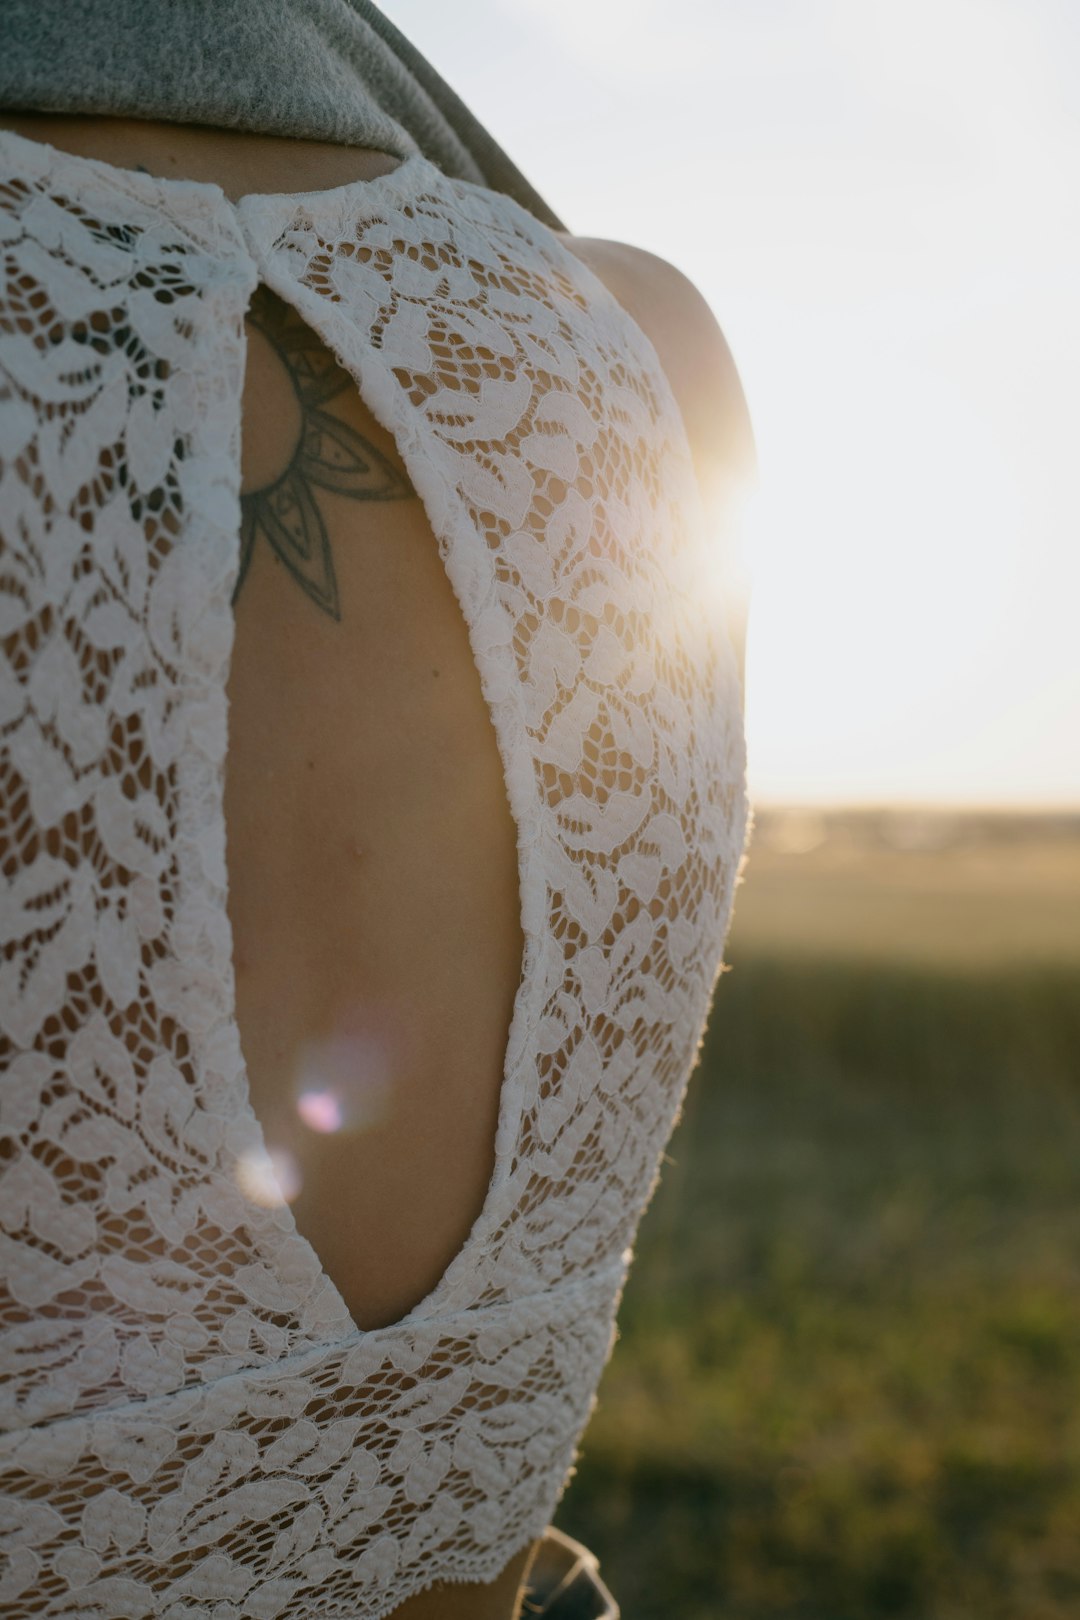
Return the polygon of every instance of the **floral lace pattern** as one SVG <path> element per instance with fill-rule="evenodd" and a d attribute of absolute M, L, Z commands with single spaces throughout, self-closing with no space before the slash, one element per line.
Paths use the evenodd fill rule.
<path fill-rule="evenodd" d="M 696 1054 L 723 947 L 745 832 L 744 757 L 736 665 L 707 582 L 707 539 L 683 425 L 653 348 L 600 283 L 549 231 L 508 198 L 447 177 L 418 155 L 380 179 L 301 197 L 249 197 L 232 206 L 214 186 L 153 180 L 0 135 L 0 389 L 0 858 L 2 862 L 0 1296 L 5 1615 L 378 1617 L 436 1579 L 489 1579 L 549 1522 L 594 1397 L 634 1236 Z M 260 1148 L 235 1021 L 222 802 L 239 523 L 239 420 L 246 304 L 260 279 L 292 305 L 333 350 L 395 441 L 425 508 L 469 631 L 518 829 L 525 965 L 509 1035 L 493 1181 L 470 1239 L 431 1294 L 397 1326 L 362 1333 L 285 1206 L 266 1210 L 244 1193 L 240 1156 Z"/>

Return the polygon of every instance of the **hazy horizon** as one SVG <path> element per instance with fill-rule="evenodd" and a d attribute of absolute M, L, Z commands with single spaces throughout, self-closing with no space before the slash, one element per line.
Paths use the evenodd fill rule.
<path fill-rule="evenodd" d="M 1080 595 L 1080 300 L 1080 12 L 1063 0 L 908 0 L 728 0 L 721 8 L 690 0 L 473 0 L 449 13 L 429 0 L 396 0 L 384 9 L 483 121 L 574 232 L 633 242 L 674 262 L 703 292 L 730 341 L 752 409 L 762 468 L 748 652 L 747 720 L 752 792 L 756 802 L 933 803 L 1054 809 L 1080 804 L 1080 668 L 1075 621 Z"/>
<path fill-rule="evenodd" d="M 1080 799 L 1056 801 L 1017 801 L 904 799 L 899 797 L 884 799 L 818 799 L 803 797 L 786 799 L 752 793 L 750 798 L 755 809 L 786 812 L 792 811 L 824 814 L 854 812 L 862 813 L 961 816 L 1071 817 L 1080 818 Z"/>

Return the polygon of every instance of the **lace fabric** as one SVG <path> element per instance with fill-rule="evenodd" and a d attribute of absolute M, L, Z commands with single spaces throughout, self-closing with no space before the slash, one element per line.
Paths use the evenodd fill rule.
<path fill-rule="evenodd" d="M 714 592 L 703 516 L 681 417 L 651 344 L 597 279 L 521 206 L 412 157 L 390 175 L 323 193 L 227 200 L 217 187 L 151 179 L 0 134 L 0 386 L 0 856 L 4 875 L 0 988 L 0 1122 L 7 1165 L 0 1191 L 4 1612 L 8 1615 L 379 1617 L 436 1580 L 489 1580 L 549 1522 L 595 1396 L 633 1239 L 697 1051 L 723 947 L 747 822 L 738 678 Z M 426 511 L 466 621 L 517 824 L 525 964 L 508 1040 L 493 1180 L 470 1238 L 429 1297 L 394 1327 L 361 1332 L 284 1204 L 268 1209 L 245 1192 L 245 1156 L 263 1153 L 235 1020 L 222 803 L 239 524 L 239 420 L 246 306 L 259 280 L 292 305 L 332 349 L 396 444 Z"/>

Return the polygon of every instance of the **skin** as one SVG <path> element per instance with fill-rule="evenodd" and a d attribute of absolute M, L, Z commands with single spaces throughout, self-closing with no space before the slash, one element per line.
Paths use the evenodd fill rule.
<path fill-rule="evenodd" d="M 497 748 L 465 629 L 423 510 L 392 439 L 367 410 L 348 377 L 289 308 L 261 287 L 249 311 L 242 435 L 242 558 L 228 695 L 230 736 L 225 799 L 238 1020 L 254 1105 L 269 1141 L 292 1152 L 303 1178 L 293 1213 L 361 1328 L 395 1323 L 428 1294 L 465 1241 L 489 1187 L 506 1041 L 522 959 L 516 841 Z M 699 481 L 720 528 L 737 489 L 753 476 L 753 449 L 742 393 L 724 340 L 700 293 L 665 261 L 624 245 L 562 235 L 565 245 L 599 276 L 652 340 L 683 412 Z M 379 152 L 165 124 L 16 114 L 0 117 L 2 126 L 57 147 L 164 178 L 214 181 L 233 201 L 248 192 L 326 189 L 389 172 L 398 160 Z M 370 1084 L 346 1130 L 310 1130 L 297 1115 L 297 1089 L 343 1038 L 370 1057 Z M 531 1549 L 524 1549 L 494 1582 L 435 1588 L 403 1603 L 394 1620 L 512 1620 Z M 734 611 L 731 634 L 741 646 L 741 613 Z"/>

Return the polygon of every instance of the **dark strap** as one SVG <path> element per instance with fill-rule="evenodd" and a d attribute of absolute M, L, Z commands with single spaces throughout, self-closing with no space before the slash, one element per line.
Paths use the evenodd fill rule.
<path fill-rule="evenodd" d="M 526 1594 L 521 1609 L 521 1620 L 615 1620 L 619 1620 L 620 1611 L 614 1599 L 599 1575 L 598 1559 L 587 1548 L 551 1526 L 541 1542 L 526 1581 Z"/>

